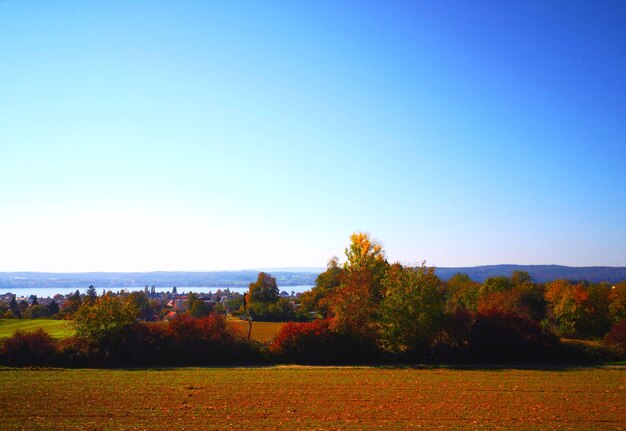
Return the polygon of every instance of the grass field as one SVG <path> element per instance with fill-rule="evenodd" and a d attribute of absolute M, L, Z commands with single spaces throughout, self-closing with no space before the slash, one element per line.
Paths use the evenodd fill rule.
<path fill-rule="evenodd" d="M 279 322 L 253 322 L 252 330 L 251 335 L 251 339 L 258 340 L 256 341 L 266 342 L 272 339 L 284 324 L 285 323 Z M 236 320 L 232 320 L 229 322 L 241 331 L 247 336 L 249 325 L 247 321 Z"/>
<path fill-rule="evenodd" d="M 277 367 L 273 368 L 229 368 L 124 371 L 120 370 L 0 370 L 0 430 L 337 430 L 436 430 L 624 430 L 626 426 L 626 371 L 614 369 L 583 369 L 565 371 L 344 368 Z"/>
<path fill-rule="evenodd" d="M 55 338 L 59 339 L 68 337 L 74 335 L 74 330 L 71 325 L 67 321 L 59 320 L 31 319 L 0 319 L 0 339 L 7 338 L 11 336 L 16 330 L 21 330 L 31 332 L 41 328 L 48 332 Z M 275 334 L 279 331 L 283 324 L 280 322 L 253 322 L 253 326 L 251 338 L 258 341 L 266 342 L 272 339 Z M 247 336 L 248 326 L 247 321 L 235 320 L 228 321 Z"/>
<path fill-rule="evenodd" d="M 31 332 L 35 331 L 41 328 L 48 332 L 53 337 L 59 339 L 69 337 L 74 334 L 74 329 L 68 321 L 60 320 L 32 319 L 0 319 L 0 339 L 7 338 L 11 336 L 16 330 Z"/>

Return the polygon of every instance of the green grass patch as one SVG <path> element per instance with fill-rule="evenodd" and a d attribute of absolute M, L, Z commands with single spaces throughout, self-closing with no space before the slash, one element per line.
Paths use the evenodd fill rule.
<path fill-rule="evenodd" d="M 75 331 L 70 321 L 61 320 L 39 319 L 0 319 L 0 339 L 8 338 L 17 330 L 29 332 L 33 332 L 41 328 L 57 339 L 67 338 L 74 335 Z M 281 322 L 253 322 L 251 338 L 257 341 L 266 342 L 271 340 L 284 324 Z M 228 322 L 247 336 L 248 324 L 246 321 L 234 320 Z"/>
<path fill-rule="evenodd" d="M 37 319 L 0 319 L 0 340 L 12 336 L 15 331 L 20 330 L 27 332 L 33 332 L 42 329 L 47 332 L 53 337 L 58 339 L 67 338 L 75 334 L 75 331 L 70 322 L 63 320 Z"/>

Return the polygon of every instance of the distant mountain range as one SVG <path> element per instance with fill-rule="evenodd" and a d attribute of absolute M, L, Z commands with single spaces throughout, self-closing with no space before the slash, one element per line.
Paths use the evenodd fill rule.
<path fill-rule="evenodd" d="M 243 270 L 237 271 L 189 272 L 149 272 L 127 273 L 105 272 L 71 273 L 18 272 L 0 273 L 0 292 L 17 288 L 50 287 L 74 287 L 81 289 L 91 285 L 104 289 L 113 288 L 153 286 L 160 287 L 247 287 L 249 283 L 255 281 L 259 270 Z M 510 276 L 513 271 L 527 271 L 536 282 L 545 282 L 557 279 L 580 280 L 587 280 L 594 283 L 603 281 L 615 283 L 626 279 L 626 267 L 572 267 L 556 265 L 489 265 L 472 267 L 443 267 L 435 269 L 437 274 L 441 279 L 447 280 L 457 273 L 465 273 L 473 280 L 481 282 L 490 277 L 499 276 Z M 312 286 L 318 274 L 323 271 L 323 268 L 278 268 L 268 270 L 276 279 L 279 287 L 300 286 Z"/>
<path fill-rule="evenodd" d="M 510 276 L 513 271 L 524 271 L 528 272 L 535 282 L 546 282 L 558 279 L 577 280 L 585 280 L 595 283 L 604 281 L 611 283 L 616 283 L 620 281 L 626 280 L 626 267 L 611 267 L 603 266 L 581 267 L 573 267 L 557 265 L 514 265 L 507 264 L 503 265 L 491 265 L 471 267 L 444 267 L 435 269 L 437 274 L 442 279 L 447 280 L 459 272 L 469 275 L 472 280 L 482 282 L 489 277 L 500 276 Z"/>

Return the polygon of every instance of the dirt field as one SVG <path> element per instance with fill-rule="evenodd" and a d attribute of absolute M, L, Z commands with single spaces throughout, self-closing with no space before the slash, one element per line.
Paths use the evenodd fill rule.
<path fill-rule="evenodd" d="M 626 430 L 626 371 L 617 369 L 570 370 L 566 371 L 417 369 L 276 367 L 272 368 L 229 368 L 125 371 L 95 370 L 0 370 L 0 430 L 332 430 L 339 429 L 362 430 L 495 430 L 499 429 L 518 430 L 553 429 L 566 430 Z"/>

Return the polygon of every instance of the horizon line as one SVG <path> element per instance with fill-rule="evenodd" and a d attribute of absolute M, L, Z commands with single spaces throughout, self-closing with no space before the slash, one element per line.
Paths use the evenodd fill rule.
<path fill-rule="evenodd" d="M 319 267 L 295 266 L 293 267 L 258 267 L 254 268 L 226 269 L 196 270 L 145 270 L 131 271 L 125 270 L 121 271 L 111 270 L 62 271 L 28 270 L 0 270 L 0 274 L 32 273 L 41 274 L 88 274 L 99 273 L 136 274 L 165 273 L 204 273 L 227 272 L 243 272 L 247 271 L 270 272 L 301 272 L 310 273 L 323 272 L 327 267 Z M 549 264 L 529 264 L 507 263 L 501 263 L 499 264 L 490 264 L 467 266 L 433 266 L 437 269 L 456 269 L 490 267 L 502 266 L 533 267 L 545 266 L 576 268 L 626 268 L 626 265 L 619 266 L 607 265 L 597 265 L 577 266 L 551 263 Z"/>

